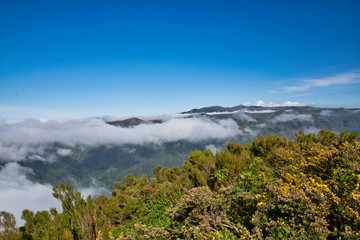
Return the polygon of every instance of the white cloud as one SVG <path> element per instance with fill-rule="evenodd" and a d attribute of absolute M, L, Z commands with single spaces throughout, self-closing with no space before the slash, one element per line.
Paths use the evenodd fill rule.
<path fill-rule="evenodd" d="M 199 141 L 209 139 L 232 137 L 240 133 L 238 126 L 235 121 L 229 119 L 213 121 L 205 117 L 196 117 L 194 118 L 177 118 L 171 119 L 160 124 L 143 124 L 129 128 L 116 127 L 105 123 L 103 119 L 97 118 L 78 119 L 68 120 L 51 120 L 42 122 L 38 120 L 25 120 L 20 122 L 12 123 L 4 122 L 0 123 L 0 159 L 4 161 L 25 161 L 25 157 L 35 159 L 46 161 L 54 161 L 57 155 L 52 156 L 46 155 L 45 145 L 56 142 L 71 146 L 79 144 L 86 145 L 97 145 L 108 144 L 112 145 L 133 144 L 142 144 L 152 142 L 158 143 L 182 140 L 195 141 Z M 65 149 L 59 149 L 56 154 L 63 156 L 71 153 Z"/>
<path fill-rule="evenodd" d="M 287 122 L 295 120 L 305 122 L 314 122 L 314 120 L 311 114 L 287 114 L 285 113 L 278 116 L 277 116 L 273 119 L 270 121 L 275 123 L 278 122 Z"/>
<path fill-rule="evenodd" d="M 71 154 L 72 152 L 70 149 L 60 148 L 58 149 L 57 150 L 57 154 L 61 156 L 67 156 Z"/>
<path fill-rule="evenodd" d="M 232 112 L 228 111 L 223 111 L 225 112 L 210 112 L 205 114 L 210 115 L 220 115 L 229 114 L 233 114 L 237 112 L 235 111 L 230 111 Z"/>
<path fill-rule="evenodd" d="M 16 161 L 20 159 L 25 159 L 25 158 L 29 153 L 33 152 L 31 148 L 31 147 L 20 145 L 8 144 L 4 143 L 0 143 L 0 158 L 3 160 L 12 161 Z M 1 164 L 1 159 L 0 162 Z"/>
<path fill-rule="evenodd" d="M 259 134 L 259 130 L 256 130 L 249 127 L 245 127 L 247 128 L 244 128 L 244 132 L 246 132 L 251 135 L 254 136 L 258 135 Z"/>
<path fill-rule="evenodd" d="M 17 222 L 17 227 L 22 226 L 25 222 L 21 219 L 22 211 L 28 209 L 35 212 L 45 210 L 47 211 L 51 208 L 56 208 L 60 213 L 62 210 L 61 203 L 52 196 L 52 186 L 49 184 L 42 184 L 30 181 L 26 175 L 28 174 L 32 174 L 32 170 L 29 168 L 23 167 L 16 163 L 12 162 L 4 165 L 0 170 L 0 211 L 6 211 L 14 214 Z M 93 180 L 90 187 L 78 187 L 79 191 L 86 200 L 87 195 L 96 196 L 103 194 L 110 194 L 108 190 Z"/>
<path fill-rule="evenodd" d="M 245 110 L 245 113 L 261 113 L 259 114 L 264 113 L 273 113 L 277 111 L 275 111 L 270 109 L 267 109 L 263 110 Z"/>
<path fill-rule="evenodd" d="M 205 147 L 205 148 L 210 150 L 214 155 L 218 152 L 221 151 L 221 148 L 216 147 L 214 144 L 210 144 L 206 146 Z"/>
<path fill-rule="evenodd" d="M 317 134 L 321 129 L 314 126 L 310 126 L 312 127 L 305 128 L 304 131 L 305 134 L 313 133 Z"/>
<path fill-rule="evenodd" d="M 335 85 L 353 84 L 357 84 L 360 83 L 360 73 L 354 72 L 346 72 L 348 73 L 343 73 L 332 76 L 320 78 L 305 79 L 301 80 L 298 84 L 287 86 L 282 87 L 282 90 L 284 90 L 288 92 L 299 91 L 304 91 L 309 90 L 315 87 L 325 87 Z"/>
<path fill-rule="evenodd" d="M 21 166 L 17 163 L 7 163 L 4 167 L 0 169 L 0 210 L 10 212 L 14 214 L 18 226 L 24 225 L 24 221 L 21 218 L 22 211 L 25 209 L 36 211 L 48 210 L 54 207 L 60 211 L 62 209 L 59 201 L 52 196 L 52 186 L 48 184 L 44 185 L 32 182 L 25 176 L 31 170 Z"/>
<path fill-rule="evenodd" d="M 251 122 L 257 122 L 257 120 L 251 117 L 245 113 L 247 111 L 245 110 L 239 110 L 241 111 L 237 111 L 234 115 L 234 117 L 235 117 L 240 120 L 242 121 Z"/>
<path fill-rule="evenodd" d="M 134 148 L 127 147 L 123 148 L 124 151 L 130 154 L 132 154 L 136 152 L 136 149 Z"/>
<path fill-rule="evenodd" d="M 266 126 L 266 124 L 264 123 L 260 123 L 262 124 L 258 124 L 257 123 L 256 128 L 265 128 Z"/>
<path fill-rule="evenodd" d="M 305 103 L 295 102 L 287 101 L 283 103 L 279 103 L 273 102 L 266 103 L 261 100 L 258 100 L 260 101 L 256 102 L 255 106 L 268 107 L 295 107 L 306 106 L 306 104 Z"/>
<path fill-rule="evenodd" d="M 335 113 L 331 110 L 324 110 L 319 113 L 321 116 L 330 116 Z"/>
<path fill-rule="evenodd" d="M 96 197 L 102 195 L 108 195 L 108 196 L 112 193 L 101 184 L 93 178 L 91 182 L 91 186 L 87 187 L 79 186 L 75 184 L 76 189 L 80 192 L 84 199 L 86 199 L 90 194 L 92 197 Z"/>

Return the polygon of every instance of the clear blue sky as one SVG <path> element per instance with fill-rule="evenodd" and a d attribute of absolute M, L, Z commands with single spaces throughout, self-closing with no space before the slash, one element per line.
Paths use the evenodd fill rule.
<path fill-rule="evenodd" d="M 192 108 L 214 105 L 232 106 L 248 102 L 255 104 L 258 100 L 281 103 L 287 101 L 331 107 L 360 107 L 360 1 L 264 1 L 194 1 L 33 1 L 0 1 L 0 118 L 33 117 L 80 117 L 87 116 L 152 114 L 181 112 Z"/>

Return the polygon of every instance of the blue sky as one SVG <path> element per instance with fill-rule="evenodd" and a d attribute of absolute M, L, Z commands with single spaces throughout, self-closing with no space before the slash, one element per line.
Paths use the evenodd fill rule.
<path fill-rule="evenodd" d="M 180 112 L 196 108 L 213 105 L 232 106 L 244 103 L 256 104 L 260 100 L 266 103 L 296 102 L 326 107 L 360 107 L 360 1 L 180 1 L 14 1 L 0 1 L 0 118 L 51 118 L 117 115 L 121 116 Z"/>

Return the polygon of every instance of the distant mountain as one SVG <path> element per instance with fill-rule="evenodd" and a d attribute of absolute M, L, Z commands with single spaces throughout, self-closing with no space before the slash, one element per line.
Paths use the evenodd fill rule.
<path fill-rule="evenodd" d="M 131 118 L 123 120 L 111 121 L 107 122 L 108 124 L 119 127 L 127 127 L 134 126 L 147 123 L 161 123 L 164 121 L 160 120 L 155 120 L 145 121 L 141 119 L 137 118 Z"/>
<path fill-rule="evenodd" d="M 182 113 L 184 114 L 201 113 L 207 113 L 218 112 L 235 111 L 246 108 L 244 105 L 237 105 L 239 106 L 230 107 L 226 107 L 216 106 L 206 107 L 198 109 L 193 109 L 189 111 L 185 112 Z"/>
<path fill-rule="evenodd" d="M 224 148 L 227 142 L 232 141 L 243 143 L 250 142 L 262 135 L 274 134 L 279 136 L 293 138 L 301 128 L 307 133 L 311 132 L 316 133 L 323 128 L 338 133 L 345 131 L 355 131 L 360 132 L 360 109 L 335 108 L 297 107 L 266 107 L 238 105 L 233 107 L 212 106 L 199 109 L 194 109 L 179 114 L 154 117 L 135 117 L 117 120 L 89 119 L 80 121 L 62 122 L 26 122 L 0 126 L 0 161 L 2 165 L 12 161 L 17 161 L 21 165 L 33 170 L 27 174 L 31 180 L 45 183 L 56 184 L 61 181 L 69 182 L 73 184 L 90 185 L 95 182 L 102 184 L 111 189 L 114 181 L 122 180 L 129 173 L 138 176 L 144 173 L 151 177 L 153 169 L 159 164 L 167 167 L 180 166 L 187 158 L 192 150 L 208 148 L 215 152 L 220 149 Z M 22 138 L 14 140 L 14 135 L 29 134 L 30 128 L 32 141 L 26 141 Z"/>
<path fill-rule="evenodd" d="M 195 109 L 181 113 L 187 118 L 206 118 L 213 121 L 217 121 L 223 119 L 230 119 L 236 122 L 243 134 L 240 134 L 237 139 L 241 141 L 252 141 L 254 137 L 262 135 L 273 134 L 292 138 L 301 128 L 308 132 L 317 132 L 322 129 L 327 129 L 337 133 L 344 131 L 360 131 L 360 108 L 319 108 L 306 106 L 298 107 L 271 107 L 251 106 L 237 105 L 239 106 L 229 107 L 214 106 Z M 164 121 L 160 119 L 154 119 L 145 121 L 137 118 L 124 119 L 126 120 L 106 122 L 109 124 L 121 127 L 133 127 L 142 124 L 163 123 Z"/>

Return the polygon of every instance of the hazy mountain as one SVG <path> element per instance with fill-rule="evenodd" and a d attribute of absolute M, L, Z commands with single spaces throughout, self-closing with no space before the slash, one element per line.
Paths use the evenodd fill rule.
<path fill-rule="evenodd" d="M 292 138 L 300 129 L 315 133 L 324 128 L 337 133 L 344 131 L 360 131 L 360 109 L 340 109 L 305 107 L 263 107 L 238 105 L 234 107 L 223 107 L 217 106 L 195 109 L 179 114 L 147 117 L 115 118 L 94 118 L 77 120 L 47 121 L 28 120 L 14 123 L 2 122 L 0 126 L 0 163 L 4 166 L 9 162 L 17 162 L 22 166 L 32 170 L 26 173 L 30 180 L 42 183 L 56 184 L 61 181 L 87 186 L 96 183 L 111 188 L 114 181 L 122 180 L 126 174 L 131 173 L 138 176 L 144 173 L 152 176 L 153 169 L 158 165 L 171 167 L 176 165 L 180 166 L 192 150 L 209 148 L 213 151 L 223 148 L 227 142 L 232 141 L 244 143 L 250 142 L 258 136 L 272 134 Z"/>

